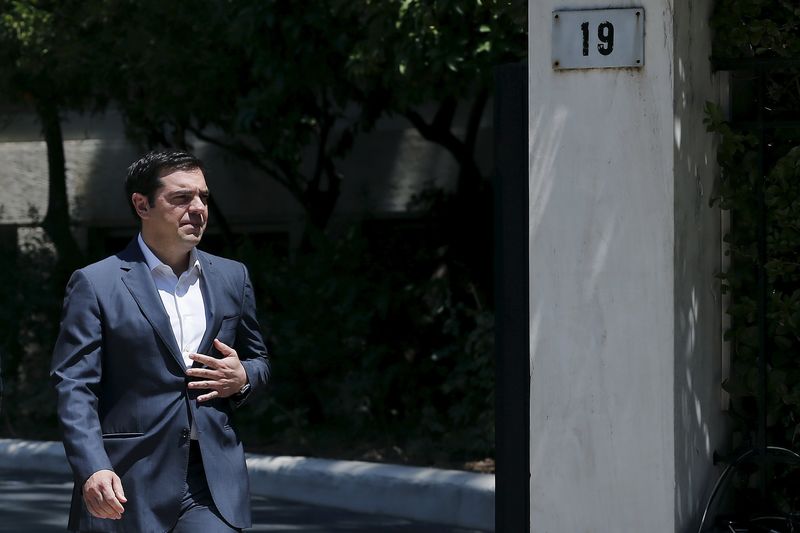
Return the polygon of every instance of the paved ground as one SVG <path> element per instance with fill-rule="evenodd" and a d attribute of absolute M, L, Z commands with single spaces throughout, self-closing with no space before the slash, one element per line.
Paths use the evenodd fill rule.
<path fill-rule="evenodd" d="M 326 508 L 257 497 L 252 501 L 254 527 L 246 531 L 279 533 L 284 532 L 320 533 L 335 532 L 469 533 L 467 530 L 417 523 L 395 518 L 361 514 Z M 0 471 L 0 533 L 52 533 L 65 531 L 72 483 L 63 475 Z"/>

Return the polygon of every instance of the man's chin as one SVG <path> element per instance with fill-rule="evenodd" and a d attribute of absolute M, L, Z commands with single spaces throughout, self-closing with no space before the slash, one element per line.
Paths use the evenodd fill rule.
<path fill-rule="evenodd" d="M 200 242 L 202 238 L 204 232 L 201 230 L 196 232 L 194 231 L 183 233 L 181 235 L 181 240 L 186 243 L 192 246 L 197 246 Z"/>

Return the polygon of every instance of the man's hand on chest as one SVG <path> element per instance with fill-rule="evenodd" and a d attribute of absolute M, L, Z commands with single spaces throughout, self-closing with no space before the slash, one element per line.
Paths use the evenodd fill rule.
<path fill-rule="evenodd" d="M 200 379 L 189 382 L 188 387 L 192 389 L 203 389 L 211 391 L 197 397 L 198 401 L 203 402 L 217 398 L 227 398 L 240 392 L 248 382 L 247 375 L 234 349 L 215 339 L 214 346 L 224 357 L 218 359 L 204 354 L 189 354 L 190 359 L 205 366 L 205 368 L 190 367 L 186 371 L 187 376 Z"/>

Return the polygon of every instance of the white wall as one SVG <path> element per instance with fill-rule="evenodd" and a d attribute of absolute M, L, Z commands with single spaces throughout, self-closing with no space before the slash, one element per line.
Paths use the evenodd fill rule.
<path fill-rule="evenodd" d="M 553 0 L 529 1 L 530 130 L 531 444 L 531 530 L 536 532 L 683 531 L 694 519 L 710 478 L 710 452 L 719 442 L 719 305 L 712 305 L 719 292 L 713 275 L 719 262 L 719 213 L 708 206 L 715 154 L 702 125 L 702 102 L 718 98 L 708 70 L 707 7 L 673 6 L 669 0 L 645 0 L 612 6 L 645 8 L 645 66 L 641 69 L 554 71 L 550 65 L 551 14 L 554 9 L 610 7 L 595 0 L 567 4 Z M 678 121 L 682 145 L 676 144 Z M 681 63 L 685 76 L 677 75 Z"/>
<path fill-rule="evenodd" d="M 381 216 L 405 213 L 412 198 L 430 184 L 453 189 L 458 168 L 452 156 L 442 148 L 424 140 L 403 117 L 388 117 L 379 121 L 374 131 L 359 136 L 351 153 L 340 162 L 338 169 L 345 177 L 335 216 L 346 219 L 371 214 Z M 134 226 L 121 190 L 127 166 L 142 154 L 141 149 L 125 138 L 122 121 L 118 113 L 112 110 L 100 115 L 67 115 L 63 121 L 68 183 L 73 218 L 80 223 L 98 227 Z M 248 165 L 205 143 L 195 142 L 195 152 L 207 163 L 209 185 L 222 210 L 235 226 L 277 226 L 295 224 L 303 218 L 302 208 L 286 190 Z M 43 217 L 47 204 L 47 170 L 46 147 L 41 138 L 39 126 L 31 113 L 22 112 L 11 115 L 0 132 L 0 224 L 32 223 L 31 207 Z M 479 164 L 488 177 L 491 166 L 491 102 L 488 102 L 480 132 L 477 153 Z M 465 121 L 467 106 L 462 105 L 454 123 L 456 134 Z M 434 108 L 424 108 L 421 113 L 432 116 Z"/>
<path fill-rule="evenodd" d="M 720 472 L 712 465 L 714 448 L 725 451 L 726 417 L 721 415 L 721 370 L 722 342 L 721 291 L 713 276 L 721 270 L 721 215 L 718 209 L 709 207 L 719 172 L 716 163 L 716 139 L 705 131 L 703 110 L 706 101 L 724 102 L 727 85 L 711 72 L 709 58 L 711 54 L 709 19 L 713 3 L 706 1 L 676 9 L 673 22 L 674 46 L 673 75 L 673 133 L 675 209 L 674 289 L 675 351 L 675 518 L 677 531 L 695 531 L 711 485 Z"/>

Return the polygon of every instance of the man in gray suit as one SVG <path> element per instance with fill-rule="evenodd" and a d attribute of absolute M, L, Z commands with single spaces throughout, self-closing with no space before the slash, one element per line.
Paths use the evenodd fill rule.
<path fill-rule="evenodd" d="M 240 263 L 207 254 L 197 249 L 207 224 L 209 194 L 201 162 L 186 152 L 154 152 L 133 163 L 128 171 L 125 191 L 142 230 L 122 252 L 74 272 L 67 287 L 60 333 L 54 349 L 51 374 L 58 398 L 58 415 L 75 483 L 69 523 L 69 530 L 144 532 L 228 532 L 251 526 L 249 487 L 242 445 L 232 422 L 232 412 L 266 385 L 269 375 L 269 361 L 256 318 L 253 291 L 246 268 Z"/>

